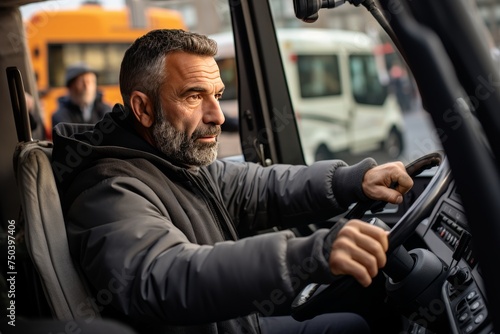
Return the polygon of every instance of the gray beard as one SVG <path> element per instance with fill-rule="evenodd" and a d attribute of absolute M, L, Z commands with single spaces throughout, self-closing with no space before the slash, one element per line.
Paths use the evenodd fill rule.
<path fill-rule="evenodd" d="M 196 129 L 191 137 L 185 133 L 176 129 L 164 118 L 163 109 L 156 113 L 156 121 L 153 127 L 153 137 L 159 150 L 169 158 L 182 165 L 199 167 L 209 165 L 216 159 L 218 150 L 218 141 L 209 143 L 204 143 L 196 142 L 196 139 L 208 135 L 220 135 L 220 126 L 214 125 L 208 125 L 205 127 Z"/>

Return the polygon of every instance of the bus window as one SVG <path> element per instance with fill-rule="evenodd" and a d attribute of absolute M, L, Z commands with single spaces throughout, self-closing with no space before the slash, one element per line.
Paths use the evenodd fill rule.
<path fill-rule="evenodd" d="M 128 46 L 137 38 L 153 29 L 166 28 L 187 29 L 181 14 L 175 10 L 151 7 L 145 10 L 146 28 L 133 27 L 127 9 L 117 10 L 106 9 L 97 4 L 87 3 L 77 9 L 69 10 L 42 11 L 34 14 L 25 22 L 27 41 L 34 72 L 36 76 L 37 88 L 40 94 L 46 132 L 50 138 L 52 124 L 51 119 L 53 113 L 57 108 L 57 99 L 61 96 L 66 94 L 64 83 L 65 70 L 67 66 L 77 63 L 84 62 L 97 71 L 98 77 L 98 88 L 103 94 L 103 101 L 110 105 L 122 102 L 118 84 L 119 69 L 123 55 Z"/>
<path fill-rule="evenodd" d="M 130 44 L 128 43 L 119 43 L 107 44 L 103 43 L 85 44 L 70 43 L 66 44 L 52 44 L 48 46 L 48 53 L 49 83 L 50 87 L 64 87 L 64 74 L 67 67 L 73 64 L 83 62 L 87 64 L 98 73 L 97 81 L 98 85 L 118 85 L 118 80 L 121 60 L 124 53 Z"/>

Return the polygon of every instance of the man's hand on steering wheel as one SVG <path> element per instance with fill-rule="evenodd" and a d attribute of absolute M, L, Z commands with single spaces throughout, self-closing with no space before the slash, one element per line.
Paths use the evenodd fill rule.
<path fill-rule="evenodd" d="M 388 239 L 387 232 L 381 228 L 356 219 L 353 219 L 346 223 L 339 231 L 332 245 L 329 258 L 329 265 L 331 272 L 335 275 L 351 275 L 362 285 L 366 287 L 371 284 L 373 278 L 378 274 L 378 270 L 386 265 L 386 252 L 388 248 Z"/>
<path fill-rule="evenodd" d="M 349 275 L 354 277 L 361 285 L 366 287 L 371 284 L 373 278 L 378 274 L 378 270 L 386 264 L 386 252 L 388 248 L 388 240 L 387 231 L 354 218 L 344 225 L 339 231 L 337 236 L 332 245 L 329 258 L 330 271 L 335 275 Z M 371 199 L 400 204 L 405 193 L 410 190 L 413 185 L 413 180 L 408 174 L 404 165 L 400 162 L 393 162 L 377 166 L 367 171 L 363 178 L 362 188 L 366 196 Z"/>
<path fill-rule="evenodd" d="M 404 194 L 410 190 L 413 185 L 413 180 L 408 174 L 402 162 L 392 162 L 377 166 L 367 171 L 364 176 L 362 184 L 363 191 L 368 198 L 375 200 L 379 200 L 396 204 L 402 203 Z"/>

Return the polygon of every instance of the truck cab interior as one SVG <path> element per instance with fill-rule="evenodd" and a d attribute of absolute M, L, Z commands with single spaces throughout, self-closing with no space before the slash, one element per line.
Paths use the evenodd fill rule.
<path fill-rule="evenodd" d="M 416 184 L 397 207 L 378 202 L 358 203 L 344 215 L 293 230 L 298 235 L 306 235 L 318 228 L 331 226 L 344 217 L 383 221 L 390 230 L 389 265 L 384 269 L 386 300 L 396 306 L 406 333 L 492 333 L 500 331 L 500 290 L 497 279 L 500 275 L 498 255 L 500 251 L 500 140 L 500 73 L 493 61 L 483 23 L 469 1 L 395 0 L 361 1 L 289 0 L 296 22 L 311 24 L 343 4 L 369 14 L 390 39 L 414 78 L 425 114 L 439 142 L 439 150 L 407 154 L 403 159 Z M 38 188 L 47 189 L 41 180 L 45 177 L 36 172 L 40 162 L 50 168 L 50 143 L 29 126 L 23 91 L 36 92 L 36 84 L 25 42 L 26 33 L 19 8 L 32 0 L 7 0 L 0 5 L 0 25 L 5 33 L 0 36 L 0 99 L 3 107 L 0 113 L 0 160 L 1 270 L 2 319 L 0 329 L 8 333 L 34 333 L 43 328 L 55 332 L 76 329 L 82 320 L 74 315 L 71 304 L 78 306 L 88 297 L 84 281 L 77 292 L 73 287 L 80 282 L 71 279 L 77 272 L 65 250 L 64 225 L 53 210 L 47 215 L 47 208 L 58 208 L 57 193 L 35 192 Z M 305 164 L 296 115 L 291 101 L 275 31 L 277 26 L 272 1 L 229 0 L 224 2 L 234 40 L 238 80 L 239 158 L 267 166 L 278 163 Z M 308 286 L 291 305 L 291 313 L 299 321 L 321 313 L 342 310 L 341 296 L 349 295 L 354 282 L 345 276 L 338 284 Z M 115 331 L 125 333 L 128 329 L 120 324 L 101 319 L 91 322 L 93 333 Z M 40 152 L 39 159 L 23 160 L 25 167 L 19 169 L 20 154 L 25 154 L 30 145 Z M 46 203 L 38 213 L 26 199 L 34 193 L 37 197 L 31 203 Z M 75 271 L 64 277 L 56 275 L 59 264 L 67 275 L 67 267 Z M 31 174 L 31 183 L 19 176 L 23 168 Z M 54 269 L 55 277 L 43 276 L 44 269 Z M 44 241 L 46 254 L 37 259 Z M 71 284 L 67 293 L 61 286 L 69 280 Z M 11 320 L 18 321 L 18 326 L 8 325 Z"/>

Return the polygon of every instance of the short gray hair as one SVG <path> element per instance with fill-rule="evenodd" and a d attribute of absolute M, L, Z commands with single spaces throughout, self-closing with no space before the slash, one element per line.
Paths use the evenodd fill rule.
<path fill-rule="evenodd" d="M 119 78 L 121 94 L 127 111 L 131 111 L 129 103 L 131 93 L 136 90 L 145 94 L 155 103 L 159 103 L 160 88 L 165 79 L 166 75 L 164 70 L 166 56 L 172 52 L 179 51 L 202 56 L 210 56 L 214 57 L 217 53 L 217 45 L 215 41 L 203 35 L 178 29 L 157 29 L 149 32 L 136 40 L 127 50 L 122 61 Z"/>

